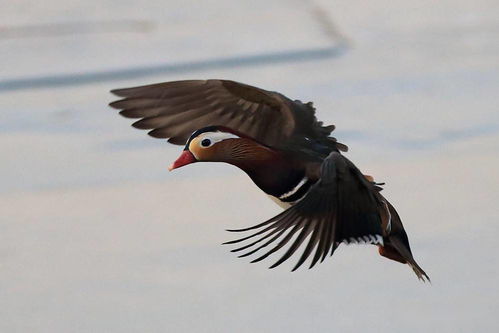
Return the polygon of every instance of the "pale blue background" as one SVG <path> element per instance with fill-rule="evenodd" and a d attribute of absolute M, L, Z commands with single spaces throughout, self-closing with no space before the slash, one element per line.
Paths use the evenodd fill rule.
<path fill-rule="evenodd" d="M 497 0 L 381 1 L 123 1 L 1 0 L 0 20 L 0 332 L 499 332 L 498 248 L 499 154 L 499 4 Z M 409 268 L 380 257 L 373 246 L 342 246 L 333 257 L 315 269 L 288 273 L 294 260 L 274 270 L 266 270 L 270 262 L 253 265 L 236 257 L 219 244 L 234 237 L 223 229 L 252 225 L 280 212 L 237 168 L 219 164 L 199 164 L 168 174 L 167 167 L 182 149 L 148 137 L 107 107 L 112 88 L 187 78 L 228 78 L 283 92 L 290 97 L 315 102 L 320 120 L 337 125 L 336 137 L 351 147 L 348 156 L 366 173 L 387 184 L 384 192 L 399 210 L 410 236 L 415 256 L 434 281 L 432 286 L 419 283 Z"/>

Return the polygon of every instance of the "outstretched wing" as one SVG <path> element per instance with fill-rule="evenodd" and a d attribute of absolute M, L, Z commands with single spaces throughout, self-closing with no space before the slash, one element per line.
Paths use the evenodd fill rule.
<path fill-rule="evenodd" d="M 300 140 L 316 140 L 325 141 L 329 146 L 336 147 L 336 139 L 327 137 L 335 126 L 324 127 L 316 120 L 314 109 L 310 103 L 304 104 L 299 101 L 292 101 L 283 95 L 229 80 L 188 80 L 162 83 L 132 88 L 112 90 L 113 94 L 124 98 L 110 104 L 111 107 L 121 110 L 120 114 L 126 117 L 140 119 L 133 124 L 135 128 L 150 130 L 149 135 L 159 138 L 168 138 L 171 143 L 183 145 L 194 131 L 207 126 L 218 125 L 233 129 L 270 146 L 279 146 L 289 141 L 296 142 Z M 345 150 L 346 146 L 338 144 L 339 149 Z"/>
<path fill-rule="evenodd" d="M 314 266 L 319 259 L 323 260 L 329 252 L 332 256 L 334 251 L 341 242 L 383 244 L 382 223 L 380 213 L 384 206 L 379 197 L 375 185 L 367 180 L 351 162 L 337 152 L 333 152 L 324 161 L 321 168 L 321 178 L 310 190 L 303 199 L 277 216 L 263 223 L 248 228 L 228 231 L 241 231 L 258 230 L 246 237 L 223 244 L 233 244 L 246 241 L 250 243 L 233 250 L 235 252 L 248 250 L 239 257 L 249 256 L 272 244 L 272 248 L 251 262 L 256 262 L 264 259 L 287 244 L 291 243 L 284 255 L 269 268 L 276 267 L 293 255 L 308 237 L 308 242 L 293 270 L 297 268 L 315 251 L 310 267 Z"/>

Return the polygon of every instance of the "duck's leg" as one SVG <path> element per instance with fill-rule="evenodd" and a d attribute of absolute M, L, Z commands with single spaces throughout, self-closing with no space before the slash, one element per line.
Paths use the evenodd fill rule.
<path fill-rule="evenodd" d="M 374 183 L 374 177 L 370 175 L 364 175 L 364 176 L 369 182 Z"/>

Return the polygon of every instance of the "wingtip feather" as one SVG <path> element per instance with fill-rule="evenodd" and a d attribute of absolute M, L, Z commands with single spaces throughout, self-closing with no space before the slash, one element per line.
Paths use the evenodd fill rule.
<path fill-rule="evenodd" d="M 116 88 L 118 89 L 114 89 L 110 90 L 110 93 L 116 96 L 121 97 L 126 97 L 125 90 L 126 92 L 127 88 Z"/>

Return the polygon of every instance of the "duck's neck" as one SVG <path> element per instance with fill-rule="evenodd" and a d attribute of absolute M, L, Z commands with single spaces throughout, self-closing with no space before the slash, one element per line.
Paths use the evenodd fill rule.
<path fill-rule="evenodd" d="M 234 155 L 225 162 L 235 165 L 246 173 L 261 190 L 270 195 L 278 197 L 285 193 L 289 192 L 294 186 L 304 179 L 305 175 L 305 170 L 287 157 L 282 153 L 259 145 L 251 147 L 251 150 L 243 154 Z"/>
<path fill-rule="evenodd" d="M 249 168 L 239 167 L 246 172 L 253 181 L 261 190 L 270 195 L 277 197 L 281 197 L 282 195 L 291 191 L 305 178 L 305 171 L 301 169 L 295 168 L 293 166 L 280 163 L 273 164 L 260 165 Z"/>

